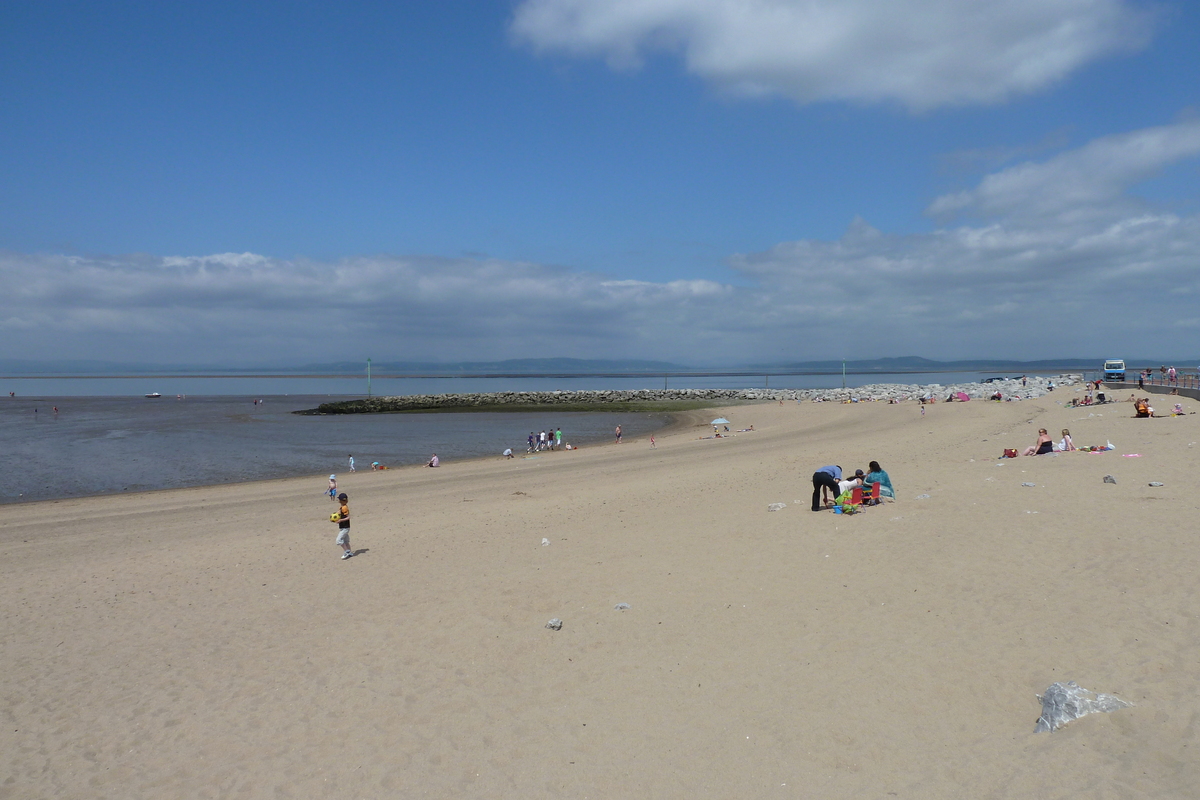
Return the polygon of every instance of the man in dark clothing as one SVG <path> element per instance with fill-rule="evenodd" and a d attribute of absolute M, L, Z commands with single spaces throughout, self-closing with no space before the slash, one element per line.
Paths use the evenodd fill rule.
<path fill-rule="evenodd" d="M 840 494 L 839 483 L 842 476 L 841 466 L 831 465 L 822 467 L 813 474 L 813 483 L 814 489 L 812 497 L 812 511 L 820 511 L 821 492 L 823 488 L 830 490 L 835 498 Z"/>

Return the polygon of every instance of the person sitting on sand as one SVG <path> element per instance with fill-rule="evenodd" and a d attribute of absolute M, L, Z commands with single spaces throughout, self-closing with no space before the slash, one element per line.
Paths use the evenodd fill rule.
<path fill-rule="evenodd" d="M 871 461 L 869 464 L 869 471 L 864 480 L 864 484 L 869 486 L 876 483 L 880 483 L 879 493 L 880 497 L 888 497 L 895 498 L 894 488 L 887 472 L 883 470 L 877 461 Z"/>
<path fill-rule="evenodd" d="M 1056 449 L 1061 452 L 1077 451 L 1077 447 L 1073 443 L 1070 433 L 1068 429 L 1062 429 L 1062 438 Z"/>
<path fill-rule="evenodd" d="M 505 458 L 511 459 L 515 457 L 511 448 L 506 448 L 502 454 Z"/>
<path fill-rule="evenodd" d="M 434 453 L 429 461 L 426 465 L 428 467 L 440 467 L 440 462 L 439 457 Z"/>
<path fill-rule="evenodd" d="M 1037 440 L 1034 445 L 1027 448 L 1022 454 L 1026 456 L 1039 455 L 1049 453 L 1053 451 L 1053 443 L 1045 428 L 1040 428 Z"/>
<path fill-rule="evenodd" d="M 1135 418 L 1148 418 L 1153 416 L 1153 410 L 1149 405 L 1148 398 L 1143 398 L 1136 401 L 1134 405 L 1135 413 Z"/>

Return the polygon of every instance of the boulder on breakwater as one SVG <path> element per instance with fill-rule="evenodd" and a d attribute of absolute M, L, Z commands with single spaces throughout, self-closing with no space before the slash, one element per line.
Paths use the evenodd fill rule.
<path fill-rule="evenodd" d="M 1054 377 L 1030 379 L 1024 388 L 1019 380 L 944 385 L 880 384 L 843 389 L 672 389 L 457 393 L 393 396 L 323 403 L 318 408 L 297 413 L 320 414 L 391 413 L 416 411 L 497 410 L 549 407 L 568 407 L 572 410 L 626 410 L 637 405 L 686 404 L 696 407 L 747 402 L 794 401 L 833 402 L 900 402 L 931 398 L 941 401 L 961 391 L 973 399 L 987 399 L 999 391 L 1005 399 L 1028 399 L 1045 395 L 1051 382 L 1056 386 L 1070 386 L 1082 382 L 1082 375 L 1059 375 Z"/>

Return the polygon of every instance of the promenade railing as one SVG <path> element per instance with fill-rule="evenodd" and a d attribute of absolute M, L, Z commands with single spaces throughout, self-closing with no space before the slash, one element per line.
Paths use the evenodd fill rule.
<path fill-rule="evenodd" d="M 1147 386 L 1157 386 L 1171 388 L 1177 388 L 1200 389 L 1200 374 L 1186 373 L 1178 373 L 1173 381 L 1169 376 L 1158 371 L 1154 371 L 1148 376 L 1143 376 L 1143 383 Z M 1139 372 L 1126 372 L 1126 383 L 1137 383 L 1139 378 Z"/>

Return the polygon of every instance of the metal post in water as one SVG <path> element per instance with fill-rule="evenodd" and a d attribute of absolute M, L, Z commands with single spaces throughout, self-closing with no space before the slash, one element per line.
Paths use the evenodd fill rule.
<path fill-rule="evenodd" d="M 371 360 L 369 357 L 367 360 L 367 394 L 368 400 L 371 396 Z"/>

